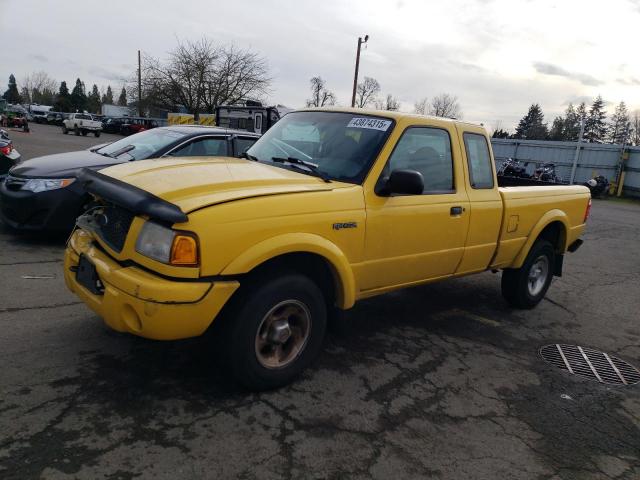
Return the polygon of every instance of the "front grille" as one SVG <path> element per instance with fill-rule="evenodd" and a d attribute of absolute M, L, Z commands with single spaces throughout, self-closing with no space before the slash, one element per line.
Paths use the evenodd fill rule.
<path fill-rule="evenodd" d="M 103 217 L 99 223 L 100 226 L 97 231 L 102 240 L 111 248 L 116 252 L 120 252 L 124 246 L 126 238 L 132 222 L 135 216 L 132 212 L 123 208 L 116 206 L 105 206 L 101 211 Z"/>
<path fill-rule="evenodd" d="M 5 181 L 5 186 L 8 190 L 17 191 L 21 189 L 23 185 L 27 182 L 27 179 L 22 178 L 14 177 L 10 175 L 7 175 L 4 181 Z"/>

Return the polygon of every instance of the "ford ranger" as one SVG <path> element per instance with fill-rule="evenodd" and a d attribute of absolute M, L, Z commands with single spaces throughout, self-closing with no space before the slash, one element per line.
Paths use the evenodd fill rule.
<path fill-rule="evenodd" d="M 402 288 L 489 270 L 502 271 L 502 293 L 507 302 L 517 308 L 533 308 L 544 296 L 554 275 L 562 275 L 563 255 L 579 248 L 591 202 L 586 186 L 498 187 L 489 137 L 482 127 L 457 121 L 398 113 L 347 109 L 308 109 L 287 114 L 238 159 L 166 158 L 122 164 L 98 172 L 82 171 L 77 179 L 96 199 L 96 206 L 79 218 L 66 250 L 64 270 L 66 285 L 115 330 L 154 339 L 169 340 L 202 335 L 211 328 L 237 381 L 256 390 L 287 384 L 320 353 L 328 315 L 351 308 L 358 300 Z"/>

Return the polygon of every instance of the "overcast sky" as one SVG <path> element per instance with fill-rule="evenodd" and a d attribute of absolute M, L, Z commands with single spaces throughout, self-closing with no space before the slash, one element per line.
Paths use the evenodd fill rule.
<path fill-rule="evenodd" d="M 640 0 L 436 0 L 327 0 L 319 1 L 267 0 L 206 1 L 186 0 L 67 0 L 60 2 L 37 0 L 0 0 L 0 81 L 15 73 L 17 81 L 30 72 L 41 70 L 72 85 L 79 76 L 89 88 L 94 82 L 101 88 L 110 83 L 116 93 L 135 70 L 137 50 L 161 58 L 176 45 L 176 39 L 197 39 L 204 35 L 221 42 L 229 42 L 252 49 L 267 58 L 274 81 L 269 102 L 300 108 L 309 96 L 309 77 L 321 75 L 343 106 L 350 102 L 357 37 L 369 33 L 369 42 L 361 57 L 360 75 L 374 76 L 381 84 L 383 94 L 391 93 L 400 99 L 403 110 L 411 111 L 416 100 L 445 92 L 458 96 L 466 120 L 511 128 L 534 101 L 540 103 L 549 124 L 571 102 L 589 101 L 599 93 L 611 104 L 624 100 L 632 110 L 640 107 L 640 63 L 637 52 Z"/>

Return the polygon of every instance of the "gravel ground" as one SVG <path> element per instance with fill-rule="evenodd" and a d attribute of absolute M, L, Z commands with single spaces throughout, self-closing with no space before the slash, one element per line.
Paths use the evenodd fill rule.
<path fill-rule="evenodd" d="M 584 247 L 566 258 L 564 277 L 555 279 L 546 299 L 533 311 L 510 310 L 500 297 L 500 275 L 488 273 L 398 292 L 362 302 L 346 315 L 345 324 L 330 333 L 320 359 L 299 381 L 278 391 L 258 394 L 244 392 L 229 382 L 214 362 L 210 343 L 203 338 L 162 344 L 112 332 L 64 287 L 62 276 L 63 241 L 14 234 L 0 229 L 0 362 L 0 477 L 4 479 L 108 479 L 310 478 L 567 479 L 640 479 L 640 386 L 616 387 L 573 376 L 545 364 L 538 355 L 540 346 L 552 343 L 570 343 L 600 349 L 640 366 L 640 256 L 636 253 L 640 232 L 640 204 L 595 201 Z M 31 135 L 12 133 L 17 148 L 27 157 L 80 148 L 109 140 L 62 135 L 58 129 L 34 125 Z"/>

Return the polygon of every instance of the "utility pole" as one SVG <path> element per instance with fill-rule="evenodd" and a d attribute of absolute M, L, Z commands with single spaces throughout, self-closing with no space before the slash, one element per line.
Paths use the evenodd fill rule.
<path fill-rule="evenodd" d="M 369 36 L 365 34 L 364 41 L 361 36 L 358 38 L 357 53 L 356 57 L 355 70 L 353 88 L 351 107 L 355 107 L 355 102 L 357 86 L 358 78 L 359 66 L 361 47 L 362 44 L 367 43 Z"/>
<path fill-rule="evenodd" d="M 138 52 L 138 113 L 139 117 L 143 117 L 142 106 L 142 98 L 141 77 L 141 54 L 139 49 Z"/>
<path fill-rule="evenodd" d="M 584 116 L 581 120 L 581 124 L 579 136 L 573 163 L 571 173 L 570 180 L 570 184 L 574 184 L 576 171 L 581 149 L 581 145 L 583 138 L 585 127 L 585 119 Z"/>

